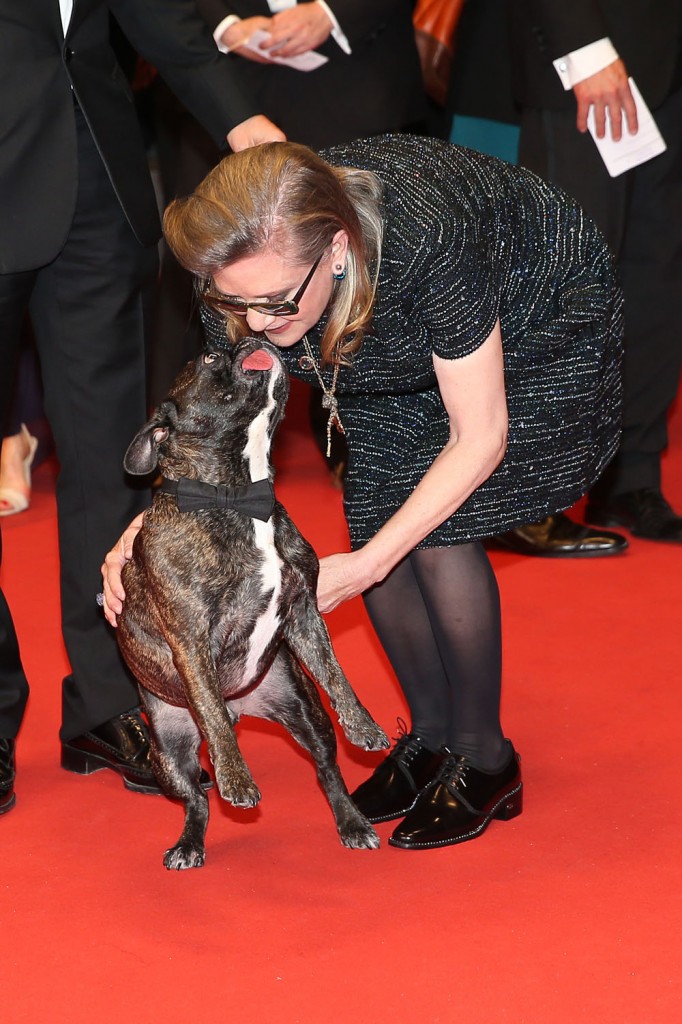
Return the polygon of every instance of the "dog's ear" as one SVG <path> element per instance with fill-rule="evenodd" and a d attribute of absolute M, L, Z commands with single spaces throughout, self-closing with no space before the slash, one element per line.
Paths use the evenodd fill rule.
<path fill-rule="evenodd" d="M 127 449 L 123 462 L 126 472 L 132 475 L 145 475 L 151 472 L 156 468 L 158 460 L 158 447 L 169 437 L 171 430 L 171 422 L 163 405 L 137 434 Z"/>

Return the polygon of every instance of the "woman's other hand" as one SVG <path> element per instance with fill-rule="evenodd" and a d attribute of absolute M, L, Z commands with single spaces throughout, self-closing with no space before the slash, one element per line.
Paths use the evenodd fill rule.
<path fill-rule="evenodd" d="M 125 594 L 121 576 L 124 565 L 131 559 L 134 540 L 142 526 L 144 513 L 140 513 L 131 523 L 114 547 L 107 554 L 101 569 L 103 580 L 104 599 L 103 608 L 105 617 L 111 626 L 117 627 L 117 617 L 122 611 Z"/>

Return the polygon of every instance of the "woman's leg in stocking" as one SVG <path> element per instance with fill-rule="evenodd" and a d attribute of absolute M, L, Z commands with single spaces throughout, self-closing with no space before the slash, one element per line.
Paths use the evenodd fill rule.
<path fill-rule="evenodd" d="M 411 556 L 407 556 L 382 583 L 364 595 L 365 604 L 374 629 L 391 663 L 410 709 L 411 730 L 428 749 L 438 751 L 447 741 L 451 712 L 449 683 L 434 636 L 429 617 L 411 562 Z"/>
<path fill-rule="evenodd" d="M 497 582 L 485 550 L 479 542 L 444 548 L 425 549 L 412 552 L 409 558 L 430 626 L 429 645 L 435 641 L 449 686 L 448 721 L 446 743 L 452 752 L 465 755 L 474 766 L 489 771 L 497 771 L 509 760 L 510 746 L 504 738 L 500 723 L 501 649 L 500 603 Z M 411 617 L 412 609 L 405 606 L 406 617 Z"/>

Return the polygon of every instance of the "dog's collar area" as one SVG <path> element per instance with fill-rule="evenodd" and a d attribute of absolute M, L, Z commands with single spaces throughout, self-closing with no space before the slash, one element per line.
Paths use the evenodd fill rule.
<path fill-rule="evenodd" d="M 183 477 L 178 480 L 169 480 L 164 478 L 159 488 L 159 492 L 175 495 L 179 512 L 191 512 L 214 508 L 225 508 L 233 510 L 251 518 L 255 518 L 265 522 L 269 520 L 274 509 L 275 501 L 274 489 L 271 482 L 266 478 L 240 487 L 230 487 L 226 485 L 214 485 L 198 480 Z"/>

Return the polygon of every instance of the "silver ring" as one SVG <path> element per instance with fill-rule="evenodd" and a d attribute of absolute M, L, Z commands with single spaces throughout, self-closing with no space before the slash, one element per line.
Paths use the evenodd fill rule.
<path fill-rule="evenodd" d="M 103 592 L 97 593 L 95 599 L 98 606 L 103 607 L 104 603 L 104 598 L 105 596 Z"/>

